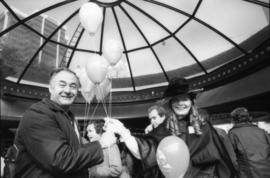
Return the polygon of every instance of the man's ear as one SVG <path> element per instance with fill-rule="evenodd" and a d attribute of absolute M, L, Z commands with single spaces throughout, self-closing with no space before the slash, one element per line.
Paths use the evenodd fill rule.
<path fill-rule="evenodd" d="M 162 119 L 165 120 L 166 118 L 165 114 L 164 116 L 163 114 Z"/>
<path fill-rule="evenodd" d="M 49 89 L 49 93 L 52 93 L 52 89 L 53 89 L 52 85 L 50 84 L 48 88 Z"/>

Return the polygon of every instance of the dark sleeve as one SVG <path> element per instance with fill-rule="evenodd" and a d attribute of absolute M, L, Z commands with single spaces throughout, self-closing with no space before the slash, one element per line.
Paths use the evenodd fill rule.
<path fill-rule="evenodd" d="M 264 133 L 265 133 L 267 143 L 268 143 L 269 146 L 270 144 L 270 134 L 265 131 Z"/>
<path fill-rule="evenodd" d="M 236 170 L 237 168 L 238 170 L 238 165 L 236 155 L 233 147 L 228 135 L 224 135 L 223 139 L 222 137 L 221 139 L 223 143 L 226 148 L 231 159 Z"/>
<path fill-rule="evenodd" d="M 237 140 L 235 134 L 231 131 L 229 131 L 228 136 L 230 141 L 232 145 L 234 150 L 238 149 L 237 148 Z"/>
<path fill-rule="evenodd" d="M 221 178 L 234 177 L 236 174 L 236 172 L 232 161 L 225 146 L 219 137 L 215 130 L 210 123 L 207 122 L 203 127 L 203 134 L 199 136 L 197 136 L 193 134 L 191 134 L 191 138 L 189 140 L 189 145 L 192 164 L 196 166 L 196 165 L 201 166 L 209 164 L 214 164 L 216 167 L 216 171 L 219 177 Z"/>
<path fill-rule="evenodd" d="M 153 138 L 149 137 L 138 137 L 136 138 L 138 145 L 141 158 L 142 166 L 144 170 L 152 167 L 157 165 L 156 156 L 156 151 L 158 144 Z"/>
<path fill-rule="evenodd" d="M 71 146 L 69 142 L 66 138 L 69 136 L 65 135 L 71 133 L 64 133 L 58 126 L 55 120 L 46 114 L 42 113 L 38 113 L 30 110 L 25 115 L 21 124 L 21 130 L 20 130 L 27 151 L 35 161 L 39 165 L 45 169 L 56 172 L 67 173 L 77 172 L 97 164 L 103 161 L 103 155 L 101 145 L 97 142 L 88 143 L 83 145 L 78 145 L 78 149 Z"/>
<path fill-rule="evenodd" d="M 187 136 L 187 141 L 186 141 L 188 145 L 190 153 L 191 161 L 193 165 L 200 166 L 206 164 L 212 164 L 219 160 L 220 157 L 219 156 L 218 150 L 217 150 L 213 141 L 209 125 L 208 124 L 204 126 L 203 125 L 202 130 L 203 134 L 198 136 L 195 134 L 191 134 Z"/>
<path fill-rule="evenodd" d="M 136 138 L 138 145 L 142 163 L 143 169 L 148 169 L 154 166 L 157 166 L 156 156 L 156 152 L 158 145 L 161 140 L 167 136 L 171 135 L 167 128 L 166 127 L 166 122 L 163 122 L 163 123 L 153 130 L 148 134 L 140 136 L 137 136 Z"/>
<path fill-rule="evenodd" d="M 126 170 L 126 174 L 122 175 L 130 175 L 130 177 L 135 178 L 143 178 L 141 177 L 148 178 L 160 178 L 161 173 L 157 165 L 155 156 L 154 152 L 155 152 L 153 145 L 146 145 L 148 144 L 146 140 L 153 140 L 148 138 L 142 138 L 141 136 L 136 138 L 137 139 L 141 155 L 144 158 L 141 160 L 135 158 L 133 154 L 129 151 L 129 149 L 124 146 L 121 151 L 122 157 L 122 162 L 124 166 L 124 170 Z M 151 154 L 147 154 L 149 148 L 152 152 L 148 152 Z M 144 151 L 141 150 L 144 149 Z"/>

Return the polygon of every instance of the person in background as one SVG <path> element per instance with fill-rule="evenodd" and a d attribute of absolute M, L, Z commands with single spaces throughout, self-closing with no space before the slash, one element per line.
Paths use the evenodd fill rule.
<path fill-rule="evenodd" d="M 256 125 L 252 123 L 252 118 L 249 113 L 247 109 L 243 107 L 239 107 L 231 112 L 231 116 L 233 120 L 234 126 L 229 131 L 229 137 L 235 151 L 237 159 L 239 170 L 239 178 L 270 178 L 270 140 L 269 136 L 266 131 L 260 128 Z"/>
<path fill-rule="evenodd" d="M 238 167 L 236 155 L 230 140 L 228 135 L 226 131 L 224 129 L 216 127 L 214 127 L 217 133 L 221 139 L 223 143 L 226 148 L 231 159 L 234 166 L 235 170 L 238 170 Z"/>
<path fill-rule="evenodd" d="M 120 176 L 122 172 L 122 165 L 119 148 L 118 148 L 117 144 L 113 144 L 112 146 L 107 148 L 103 149 L 104 161 L 100 164 L 89 168 L 89 178 L 105 178 L 120 177 Z M 90 121 L 88 125 L 86 130 L 87 132 L 87 136 L 90 142 L 99 141 L 102 136 L 104 132 L 103 128 L 104 124 L 104 120 L 103 123 L 100 119 L 95 121 Z"/>
<path fill-rule="evenodd" d="M 66 68 L 60 68 L 53 71 L 50 77 L 49 85 L 50 99 L 46 98 L 32 105 L 25 113 L 19 124 L 16 134 L 14 144 L 16 145 L 17 151 L 15 161 L 15 178 L 84 178 L 88 178 L 88 168 L 103 162 L 103 155 L 102 148 L 107 147 L 115 143 L 115 136 L 112 134 L 104 134 L 104 137 L 98 141 L 85 144 L 82 144 L 80 135 L 79 134 L 78 124 L 69 108 L 76 98 L 80 84 L 78 78 L 74 72 Z"/>
<path fill-rule="evenodd" d="M 4 174 L 4 178 L 14 178 L 14 174 L 15 162 L 17 155 L 18 151 L 17 151 L 18 149 L 14 143 L 13 145 L 9 146 L 5 155 L 5 165 Z"/>
<path fill-rule="evenodd" d="M 166 112 L 165 108 L 160 105 L 155 105 L 151 106 L 148 110 L 148 118 L 150 119 L 150 123 L 145 129 L 145 134 L 147 134 L 153 130 L 153 129 L 158 127 L 160 124 L 164 122 L 167 116 L 167 112 Z"/>
<path fill-rule="evenodd" d="M 164 178 L 164 176 L 161 172 L 158 166 L 156 156 L 156 151 L 160 141 L 167 136 L 174 135 L 183 139 L 189 148 L 190 156 L 190 160 L 188 169 L 183 178 L 211 178 L 215 177 L 224 178 L 231 178 L 236 176 L 236 172 L 227 151 L 212 125 L 203 117 L 201 116 L 199 111 L 196 107 L 194 100 L 196 95 L 195 91 L 190 90 L 187 80 L 183 78 L 176 78 L 171 80 L 164 94 L 164 106 L 168 108 L 169 116 L 162 124 L 147 135 L 140 137 L 139 136 L 135 137 L 131 135 L 129 130 L 119 121 L 114 119 L 108 119 L 105 125 L 106 129 L 119 134 L 124 141 L 127 147 L 136 159 L 135 162 L 139 161 L 141 165 L 142 177 L 147 178 Z"/>
<path fill-rule="evenodd" d="M 4 176 L 4 170 L 5 164 L 4 159 L 1 155 L 1 164 L 0 162 L 1 168 L 1 178 Z"/>

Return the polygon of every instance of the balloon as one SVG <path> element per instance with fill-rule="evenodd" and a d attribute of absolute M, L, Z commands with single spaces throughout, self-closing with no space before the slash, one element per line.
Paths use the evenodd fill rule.
<path fill-rule="evenodd" d="M 113 67 L 113 68 L 116 72 L 117 76 L 116 74 L 116 77 L 127 77 L 129 75 L 129 71 L 128 67 L 129 69 L 127 62 L 125 62 L 122 60 L 121 60 L 114 66 Z"/>
<path fill-rule="evenodd" d="M 81 91 L 83 98 L 84 96 L 85 101 L 90 104 L 95 95 L 95 94 L 94 90 L 86 91 L 81 90 L 83 91 Z"/>
<path fill-rule="evenodd" d="M 94 55 L 93 54 L 89 60 L 88 58 L 88 61 L 86 65 L 86 71 L 89 78 L 94 84 L 98 84 L 102 82 L 105 78 L 107 73 L 108 68 L 108 64 L 105 58 L 99 55 L 95 54 Z"/>
<path fill-rule="evenodd" d="M 101 101 L 110 93 L 112 85 L 111 80 L 107 78 L 105 78 L 104 81 L 101 82 L 97 87 L 96 94 L 96 98 L 99 102 Z"/>
<path fill-rule="evenodd" d="M 92 100 L 95 94 L 94 87 L 94 83 L 90 81 L 84 68 L 79 68 L 81 69 L 76 69 L 76 74 L 78 75 L 81 85 L 81 91 L 82 95 L 86 101 L 87 103 L 91 103 Z"/>
<path fill-rule="evenodd" d="M 108 68 L 107 77 L 108 79 L 117 78 L 118 74 L 118 72 L 116 68 L 114 67 L 116 66 L 109 66 Z"/>
<path fill-rule="evenodd" d="M 77 67 L 74 69 L 73 68 L 73 73 L 74 71 L 79 79 L 82 72 L 83 69 L 79 66 Z"/>
<path fill-rule="evenodd" d="M 112 39 L 105 41 L 104 45 L 103 50 L 104 57 L 108 60 L 109 64 L 113 66 L 114 65 L 120 60 L 123 53 L 123 49 L 121 43 L 117 40 Z"/>
<path fill-rule="evenodd" d="M 95 34 L 99 27 L 103 19 L 103 14 L 101 9 L 97 4 L 90 2 L 83 4 L 80 9 L 79 13 L 79 17 L 82 25 L 91 36 L 92 36 Z"/>
<path fill-rule="evenodd" d="M 189 165 L 190 156 L 188 147 L 187 146 L 183 140 L 178 137 L 174 136 L 168 136 L 163 139 L 159 144 L 157 149 L 156 156 L 158 165 L 161 171 L 166 178 L 182 178 L 187 170 Z"/>

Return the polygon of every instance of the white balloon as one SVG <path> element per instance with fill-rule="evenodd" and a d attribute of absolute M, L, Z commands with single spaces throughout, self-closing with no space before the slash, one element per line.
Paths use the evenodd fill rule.
<path fill-rule="evenodd" d="M 95 94 L 94 90 L 90 90 L 92 91 L 81 91 L 82 95 L 84 98 L 86 102 L 90 104 L 93 99 L 95 95 Z"/>
<path fill-rule="evenodd" d="M 89 78 L 94 84 L 98 84 L 102 82 L 105 78 L 107 73 L 108 67 L 108 63 L 104 57 L 96 54 L 93 54 L 90 59 L 89 58 L 86 67 L 86 72 Z"/>
<path fill-rule="evenodd" d="M 116 68 L 114 67 L 116 66 L 109 66 L 108 68 L 107 77 L 108 79 L 117 78 L 118 74 L 118 72 Z"/>
<path fill-rule="evenodd" d="M 112 39 L 105 41 L 103 49 L 103 53 L 105 58 L 107 59 L 110 64 L 110 65 L 114 66 L 121 58 L 123 53 L 123 49 L 121 44 L 118 40 Z"/>
<path fill-rule="evenodd" d="M 90 81 L 84 68 L 81 68 L 76 70 L 76 74 L 78 75 L 81 85 L 81 91 L 82 95 L 86 101 L 87 103 L 91 103 L 91 102 L 95 95 L 94 84 L 94 83 Z"/>
<path fill-rule="evenodd" d="M 99 101 L 101 101 L 110 93 L 112 85 L 111 80 L 107 78 L 105 78 L 104 81 L 101 82 L 97 87 L 96 93 L 96 97 L 97 101 L 101 102 Z"/>
<path fill-rule="evenodd" d="M 79 17 L 82 25 L 91 36 L 93 36 L 96 32 L 100 26 L 101 23 L 103 19 L 103 14 L 101 9 L 97 4 L 90 2 L 83 4 L 80 9 L 79 13 Z"/>
<path fill-rule="evenodd" d="M 188 169 L 190 160 L 190 154 L 189 149 L 185 142 L 180 137 L 170 135 L 162 139 L 158 146 L 156 154 L 156 157 L 158 165 L 161 171 L 166 178 L 180 178 L 184 177 L 185 174 Z"/>
<path fill-rule="evenodd" d="M 82 68 L 78 67 L 74 69 L 73 68 L 73 73 L 74 71 L 76 75 L 80 78 L 81 72 L 82 74 Z"/>

